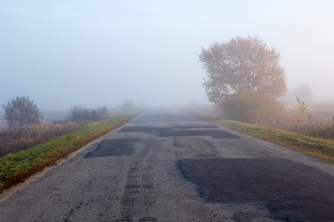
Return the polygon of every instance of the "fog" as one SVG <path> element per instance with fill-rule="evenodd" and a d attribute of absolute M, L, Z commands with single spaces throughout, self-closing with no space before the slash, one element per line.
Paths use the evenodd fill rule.
<path fill-rule="evenodd" d="M 114 108 L 130 98 L 139 106 L 187 104 L 194 100 L 201 105 L 208 103 L 202 83 L 206 75 L 198 58 L 202 47 L 206 48 L 215 42 L 223 43 L 237 36 L 256 36 L 281 53 L 280 65 L 285 69 L 289 89 L 293 90 L 301 84 L 307 84 L 311 86 L 316 101 L 334 100 L 334 1 L 309 1 L 305 0 L 295 1 L 198 1 L 194 0 L 172 1 L 89 1 L 83 0 L 63 1 L 28 1 L 19 0 L 15 1 L 1 1 L 0 6 L 0 78 L 1 86 L 0 101 L 1 105 L 18 96 L 28 96 L 42 109 L 67 109 L 74 104 L 90 108 L 104 105 Z"/>

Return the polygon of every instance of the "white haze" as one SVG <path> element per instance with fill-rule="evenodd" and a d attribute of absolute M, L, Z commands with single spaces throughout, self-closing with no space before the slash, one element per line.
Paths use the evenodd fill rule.
<path fill-rule="evenodd" d="M 311 85 L 316 100 L 334 100 L 334 1 L 308 1 L 304 0 L 294 1 L 197 1 L 193 0 L 183 1 L 133 1 L 89 1 L 85 0 L 61 1 L 19 1 L 1 1 L 0 6 L 0 76 L 1 88 L 0 101 L 1 105 L 18 96 L 27 95 L 42 109 L 65 109 L 76 104 L 90 108 L 102 105 L 113 107 L 120 105 L 127 99 L 131 99 L 139 105 L 176 105 L 189 103 L 194 100 L 198 103 L 208 103 L 205 92 L 201 83 L 206 76 L 198 57 L 202 47 L 206 48 L 215 42 L 225 42 L 236 36 L 256 36 L 281 53 L 281 64 L 285 69 L 289 88 L 292 90 L 302 84 Z"/>

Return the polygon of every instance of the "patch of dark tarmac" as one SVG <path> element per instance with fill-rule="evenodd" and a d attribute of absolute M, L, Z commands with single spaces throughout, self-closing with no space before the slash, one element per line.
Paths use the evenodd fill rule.
<path fill-rule="evenodd" d="M 142 126 L 128 127 L 124 127 L 118 132 L 157 132 L 160 137 L 174 137 L 195 136 L 211 136 L 217 138 L 239 138 L 239 137 L 226 131 L 213 129 L 211 128 L 218 128 L 217 126 L 213 125 L 195 125 L 191 126 L 186 126 L 164 127 L 154 127 Z"/>
<path fill-rule="evenodd" d="M 214 128 L 218 128 L 218 126 L 212 125 L 185 125 L 183 126 L 177 126 L 173 128 L 176 129 L 207 129 Z"/>
<path fill-rule="evenodd" d="M 187 125 L 189 126 L 185 126 L 163 127 L 158 127 L 140 126 L 124 127 L 118 132 L 157 132 L 160 137 L 170 137 L 191 136 L 210 136 L 218 138 L 239 138 L 239 137 L 228 132 L 221 130 L 217 130 L 212 128 L 218 128 L 217 126 L 213 125 L 195 125 L 191 126 Z"/>
<path fill-rule="evenodd" d="M 186 125 L 188 126 L 183 126 L 165 127 L 156 127 L 142 126 L 128 127 L 124 127 L 118 132 L 150 132 L 157 131 L 155 132 L 166 131 L 174 130 L 193 129 L 203 129 L 218 128 L 217 126 L 213 125 Z"/>
<path fill-rule="evenodd" d="M 85 157 L 86 158 L 100 157 L 113 156 L 130 155 L 132 154 L 137 140 L 132 138 L 127 138 L 125 139 L 107 139 L 102 141 L 94 151 L 88 153 Z"/>
<path fill-rule="evenodd" d="M 332 186 L 334 183 L 334 178 L 323 172 L 309 166 L 284 159 L 273 158 L 239 159 L 220 159 L 187 159 L 178 161 L 178 165 L 184 177 L 197 184 L 199 195 L 207 201 L 214 203 L 235 203 L 264 202 L 274 218 L 289 221 L 334 221 L 334 190 Z"/>
<path fill-rule="evenodd" d="M 233 134 L 229 133 L 225 131 L 219 130 L 167 130 L 163 131 L 158 131 L 159 136 L 162 137 L 176 137 L 195 136 L 212 136 L 218 138 L 239 138 L 239 137 Z"/>
<path fill-rule="evenodd" d="M 197 120 L 197 118 L 193 116 L 187 115 L 168 115 L 170 114 L 157 115 L 151 114 L 153 115 L 143 116 L 137 116 L 134 120 L 133 118 L 132 123 L 140 123 L 155 122 L 163 120 L 164 121 L 171 122 L 188 121 L 192 122 L 191 121 Z"/>
<path fill-rule="evenodd" d="M 171 127 L 156 127 L 140 126 L 136 126 L 134 127 L 124 127 L 118 132 L 150 132 L 157 131 L 155 132 L 160 131 L 169 130 L 173 130 L 173 128 Z"/>
<path fill-rule="evenodd" d="M 159 220 L 155 217 L 144 217 L 140 219 L 139 222 L 154 222 Z"/>

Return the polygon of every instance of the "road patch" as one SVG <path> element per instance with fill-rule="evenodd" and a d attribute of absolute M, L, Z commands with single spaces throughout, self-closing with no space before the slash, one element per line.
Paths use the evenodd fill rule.
<path fill-rule="evenodd" d="M 178 126 L 172 127 L 175 129 L 205 129 L 218 128 L 218 126 L 212 125 L 187 125 L 183 126 Z"/>
<path fill-rule="evenodd" d="M 128 127 L 124 127 L 118 132 L 157 132 L 160 137 L 174 137 L 195 136 L 212 136 L 218 138 L 240 138 L 240 137 L 225 131 L 211 128 L 218 128 L 217 126 L 213 125 L 189 125 L 185 126 L 165 127 L 154 127 L 142 126 Z"/>
<path fill-rule="evenodd" d="M 118 132 L 149 132 L 158 131 L 171 130 L 174 128 L 170 127 L 156 127 L 140 126 L 137 126 L 133 127 L 124 127 Z"/>
<path fill-rule="evenodd" d="M 194 136 L 212 136 L 218 138 L 239 138 L 239 137 L 235 135 L 225 131 L 219 130 L 165 130 L 163 131 L 158 131 L 159 136 L 162 137 L 175 137 Z"/>
<path fill-rule="evenodd" d="M 129 138 L 125 138 L 127 139 L 107 139 L 102 141 L 94 151 L 88 153 L 85 157 L 86 158 L 100 157 L 113 156 L 129 155 L 132 154 L 133 150 L 134 150 L 137 139 Z"/>
<path fill-rule="evenodd" d="M 174 130 L 193 129 L 205 129 L 218 128 L 217 126 L 213 125 L 186 125 L 188 126 L 183 126 L 165 127 L 158 127 L 140 126 L 128 127 L 124 127 L 118 132 L 148 132 L 157 131 L 155 132 Z"/>
<path fill-rule="evenodd" d="M 228 159 L 220 158 L 218 159 L 186 159 L 178 161 L 178 165 L 184 177 L 197 184 L 200 196 L 206 200 L 213 203 L 260 203 L 265 202 L 268 208 L 276 219 L 281 219 L 291 221 L 328 221 L 334 219 L 334 191 L 332 185 L 334 182 L 334 178 L 323 172 L 309 166 L 284 159 L 274 158 L 270 158 Z"/>

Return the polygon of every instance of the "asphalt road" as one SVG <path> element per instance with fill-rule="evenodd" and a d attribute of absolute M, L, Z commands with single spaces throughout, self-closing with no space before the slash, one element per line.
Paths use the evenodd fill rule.
<path fill-rule="evenodd" d="M 173 108 L 150 108 L 123 126 L 85 147 L 70 159 L 54 167 L 12 191 L 2 194 L 0 204 L 0 221 L 165 221 L 334 221 L 334 167 L 316 159 L 225 128 L 213 125 Z"/>

